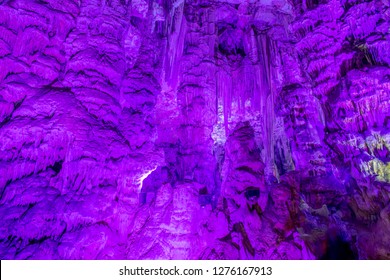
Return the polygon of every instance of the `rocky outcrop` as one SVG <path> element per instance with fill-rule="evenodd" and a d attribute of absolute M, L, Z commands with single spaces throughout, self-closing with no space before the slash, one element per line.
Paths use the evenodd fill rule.
<path fill-rule="evenodd" d="M 388 0 L 336 0 L 314 1 L 284 0 L 154 0 L 8 1 L 0 1 L 0 218 L 0 258 L 5 259 L 335 259 L 339 258 L 390 259 L 389 223 L 390 187 L 390 11 Z"/>

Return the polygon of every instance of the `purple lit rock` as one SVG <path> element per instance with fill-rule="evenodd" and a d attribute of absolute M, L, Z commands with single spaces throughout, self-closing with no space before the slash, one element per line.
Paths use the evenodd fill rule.
<path fill-rule="evenodd" d="M 0 1 L 0 219 L 0 259 L 380 259 L 390 259 L 390 10 L 388 0 L 361 1 L 357 0 L 301 1 L 295 0 L 228 0 L 38 1 Z"/>

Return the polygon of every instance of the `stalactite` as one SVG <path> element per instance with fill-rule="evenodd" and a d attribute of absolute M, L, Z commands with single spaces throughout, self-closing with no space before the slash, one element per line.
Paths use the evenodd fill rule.
<path fill-rule="evenodd" d="M 217 95 L 222 99 L 223 115 L 224 124 L 225 130 L 225 135 L 229 135 L 229 119 L 231 115 L 232 97 L 232 82 L 233 82 L 230 75 L 224 71 L 223 70 L 217 73 L 216 82 L 217 80 L 216 87 Z"/>
<path fill-rule="evenodd" d="M 178 79 L 180 70 L 180 66 L 179 62 L 183 53 L 184 47 L 184 43 L 186 31 L 186 23 L 183 11 L 184 6 L 184 2 L 176 5 L 176 1 L 171 12 L 170 10 L 170 19 L 167 24 L 168 24 L 168 46 L 167 55 L 164 61 L 165 67 L 165 73 L 168 84 L 173 88 L 176 88 L 178 84 Z"/>

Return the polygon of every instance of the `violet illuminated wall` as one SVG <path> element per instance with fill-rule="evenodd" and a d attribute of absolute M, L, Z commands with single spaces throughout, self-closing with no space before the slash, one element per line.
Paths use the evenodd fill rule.
<path fill-rule="evenodd" d="M 390 12 L 388 0 L 132 0 L 44 0 L 2 0 L 0 7 L 0 259 L 344 259 L 390 259 Z"/>

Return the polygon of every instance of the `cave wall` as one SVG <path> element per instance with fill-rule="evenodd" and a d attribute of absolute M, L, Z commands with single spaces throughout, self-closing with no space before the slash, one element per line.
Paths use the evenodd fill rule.
<path fill-rule="evenodd" d="M 0 4 L 0 219 L 0 259 L 316 259 L 337 258 L 390 259 L 390 12 L 388 0 L 103 0 L 55 1 L 2 0 Z"/>

